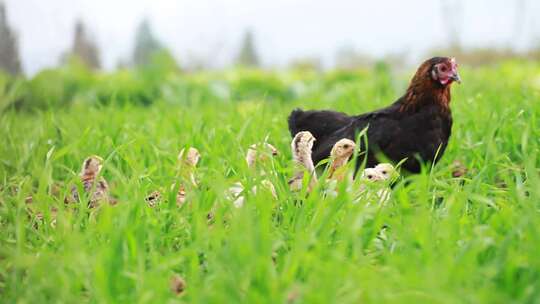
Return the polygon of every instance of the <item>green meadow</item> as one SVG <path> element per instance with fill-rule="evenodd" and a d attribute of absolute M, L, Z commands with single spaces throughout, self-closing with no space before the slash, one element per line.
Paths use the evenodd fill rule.
<path fill-rule="evenodd" d="M 393 188 L 390 200 L 385 204 L 352 203 L 352 193 L 341 186 L 336 197 L 325 196 L 317 190 L 307 196 L 289 191 L 287 182 L 293 171 L 286 117 L 293 108 L 332 109 L 352 114 L 371 111 L 389 104 L 403 94 L 415 69 L 393 72 L 385 63 L 366 70 L 316 72 L 312 70 L 265 71 L 250 69 L 234 69 L 218 72 L 182 72 L 160 68 L 134 71 L 92 72 L 74 63 L 24 80 L 0 76 L 0 303 L 436 303 L 540 303 L 540 67 L 538 63 L 511 61 L 482 68 L 460 67 L 462 84 L 453 84 L 451 105 L 454 121 L 450 143 L 441 161 L 417 175 L 402 174 Z M 102 174 L 118 204 L 89 210 L 85 200 L 72 204 L 63 203 L 74 185 L 80 187 L 79 173 L 84 158 L 97 154 L 104 159 Z M 279 154 L 264 165 L 266 176 L 276 187 L 277 199 L 267 192 L 248 193 L 243 208 L 235 208 L 224 192 L 239 180 L 249 189 L 262 178 L 247 167 L 244 157 L 249 145 L 267 140 L 279 150 Z M 196 171 L 200 186 L 187 192 L 187 202 L 179 208 L 175 202 L 176 190 L 169 186 L 180 178 L 177 156 L 181 148 L 196 147 L 202 155 Z M 156 188 L 163 192 L 163 200 L 153 209 L 143 199 Z M 186 285 L 180 295 L 171 291 L 171 277 L 181 277 Z M 461 174 L 455 174 L 457 161 L 463 166 Z"/>

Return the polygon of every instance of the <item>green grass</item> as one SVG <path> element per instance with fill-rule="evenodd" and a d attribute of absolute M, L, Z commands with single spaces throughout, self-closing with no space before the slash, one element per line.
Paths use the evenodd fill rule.
<path fill-rule="evenodd" d="M 254 81 L 234 80 L 250 71 L 238 71 L 214 75 L 191 75 L 169 78 L 158 100 L 148 106 L 137 106 L 127 102 L 96 102 L 92 94 L 78 94 L 71 106 L 32 111 L 5 110 L 0 119 L 0 303 L 86 302 L 160 303 L 166 302 L 239 303 L 540 303 L 540 158 L 540 65 L 515 62 L 474 70 L 462 68 L 463 84 L 453 86 L 452 106 L 454 121 L 452 140 L 441 162 L 431 170 L 399 180 L 389 203 L 383 207 L 352 204 L 350 194 L 343 190 L 336 199 L 313 194 L 301 204 L 298 196 L 290 193 L 286 183 L 292 171 L 286 116 L 294 107 L 329 108 L 354 113 L 372 110 L 390 103 L 402 93 L 412 71 L 398 76 L 374 70 L 349 74 L 329 73 L 325 75 L 290 73 L 279 73 Z M 278 173 L 269 177 L 278 190 L 278 201 L 263 191 L 247 197 L 245 208 L 235 209 L 223 192 L 237 180 L 250 186 L 256 178 L 248 169 L 243 158 L 249 145 L 266 139 L 282 152 L 267 169 Z M 103 174 L 120 204 L 90 212 L 82 202 L 76 208 L 64 205 L 63 198 L 76 183 L 82 160 L 93 153 L 105 159 Z M 198 168 L 199 190 L 188 193 L 189 204 L 177 209 L 170 186 L 176 176 L 176 157 L 181 147 L 196 146 L 202 155 Z M 194 86 L 222 89 L 232 82 L 237 90 L 220 98 L 188 89 Z M 156 188 L 163 188 L 165 199 L 157 208 L 148 208 L 143 197 Z M 188 287 L 181 297 L 170 292 L 169 281 L 175 273 L 184 278 Z M 458 159 L 469 169 L 464 177 L 453 179 L 451 164 Z M 32 209 L 45 213 L 41 223 L 27 213 L 26 196 L 33 195 Z M 56 229 L 50 226 L 50 206 L 58 208 Z M 271 79 L 275 94 L 265 95 L 265 79 Z M 376 239 L 382 226 L 388 225 L 386 240 Z M 210 210 L 216 215 L 212 224 L 206 219 Z M 256 94 L 240 94 L 243 89 Z"/>

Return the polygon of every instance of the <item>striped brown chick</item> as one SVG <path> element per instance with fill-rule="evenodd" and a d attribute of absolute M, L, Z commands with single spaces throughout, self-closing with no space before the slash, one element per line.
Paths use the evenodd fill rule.
<path fill-rule="evenodd" d="M 84 192 L 87 194 L 89 200 L 88 203 L 88 208 L 94 208 L 99 206 L 100 202 L 105 201 L 114 204 L 115 200 L 110 197 L 109 192 L 109 186 L 106 180 L 98 174 L 102 171 L 103 160 L 101 157 L 93 155 L 84 160 L 79 176 L 81 180 Z M 80 196 L 77 187 L 72 187 L 72 196 L 75 201 L 80 201 Z"/>

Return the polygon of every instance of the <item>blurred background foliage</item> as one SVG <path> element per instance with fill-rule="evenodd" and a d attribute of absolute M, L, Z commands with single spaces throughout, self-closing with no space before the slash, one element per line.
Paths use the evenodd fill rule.
<path fill-rule="evenodd" d="M 150 64 L 131 69 L 121 68 L 112 72 L 94 71 L 75 56 L 58 68 L 44 70 L 29 79 L 0 72 L 0 110 L 5 111 L 11 109 L 28 112 L 39 110 L 64 108 L 77 104 L 93 105 L 126 104 L 145 106 L 158 102 L 182 105 L 197 102 L 239 102 L 247 100 L 260 99 L 268 101 L 287 102 L 300 99 L 332 99 L 336 97 L 360 99 L 364 96 L 360 83 L 373 83 L 373 87 L 378 91 L 371 95 L 387 100 L 396 99 L 406 84 L 401 80 L 410 77 L 414 69 L 396 70 L 386 63 L 381 61 L 370 67 L 351 69 L 336 69 L 324 72 L 306 67 L 275 71 L 244 67 L 231 68 L 223 71 L 182 71 L 167 51 L 160 51 L 152 55 Z M 519 59 L 507 59 L 490 65 L 472 66 L 464 65 L 459 69 L 494 70 L 509 72 L 503 75 L 485 75 L 492 78 L 502 77 L 509 81 L 534 83 L 540 74 L 537 63 Z M 469 85 L 474 85 L 466 80 Z"/>
<path fill-rule="evenodd" d="M 67 51 L 61 55 L 57 66 L 42 70 L 33 75 L 25 76 L 21 63 L 17 31 L 10 26 L 6 6 L 0 0 L 0 111 L 11 109 L 19 111 L 30 111 L 62 108 L 81 103 L 94 105 L 127 104 L 146 106 L 161 101 L 173 104 L 187 104 L 195 102 L 227 102 L 263 98 L 264 100 L 285 102 L 303 98 L 310 99 L 333 98 L 333 96 L 363 97 L 357 86 L 359 82 L 376 82 L 377 98 L 393 98 L 404 86 L 393 82 L 396 77 L 408 78 L 419 62 L 412 64 L 406 62 L 406 51 L 376 58 L 352 46 L 345 46 L 337 50 L 335 66 L 324 69 L 320 59 L 315 56 L 300 57 L 279 68 L 272 69 L 262 66 L 255 33 L 252 29 L 247 28 L 241 38 L 233 63 L 225 69 L 215 70 L 210 68 L 207 62 L 193 58 L 178 61 L 172 52 L 155 34 L 149 19 L 144 18 L 135 30 L 133 49 L 128 59 L 119 59 L 116 69 L 104 71 L 101 59 L 100 49 L 92 32 L 80 18 L 74 22 L 72 41 Z M 460 41 L 459 12 L 463 7 L 459 1 L 441 1 L 443 11 L 452 10 L 457 14 L 441 14 L 449 38 L 446 47 L 428 51 L 424 58 L 436 55 L 456 57 L 461 66 L 479 68 L 497 67 L 509 64 L 516 64 L 537 66 L 540 59 L 540 45 L 525 50 L 517 51 L 509 47 L 466 47 Z M 516 16 L 518 21 L 524 13 L 524 4 L 517 3 Z M 523 68 L 515 72 L 519 77 L 536 79 L 534 75 L 522 75 Z"/>

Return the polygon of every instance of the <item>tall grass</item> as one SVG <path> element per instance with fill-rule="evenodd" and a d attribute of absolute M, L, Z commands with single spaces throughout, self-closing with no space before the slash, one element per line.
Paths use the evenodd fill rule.
<path fill-rule="evenodd" d="M 96 102 L 92 94 L 80 94 L 69 107 L 51 107 L 29 112 L 8 108 L 0 118 L 0 303 L 87 302 L 314 303 L 538 303 L 540 298 L 540 213 L 539 147 L 540 129 L 540 66 L 513 62 L 493 67 L 462 71 L 464 83 L 453 87 L 452 107 L 455 121 L 450 144 L 441 162 L 431 170 L 400 179 L 387 206 L 352 204 L 351 194 L 342 190 L 336 198 L 312 195 L 305 199 L 288 191 L 287 181 L 292 169 L 286 118 L 292 108 L 329 108 L 354 113 L 372 110 L 390 103 L 404 90 L 408 77 L 370 71 L 303 75 L 292 72 L 268 74 L 250 71 L 236 71 L 215 75 L 171 75 L 148 106 L 115 101 L 115 94 L 109 94 L 109 102 Z M 93 153 L 105 159 L 103 174 L 120 204 L 113 206 L 104 205 L 97 211 L 88 210 L 83 202 L 74 207 L 62 202 L 76 181 L 82 160 Z M 223 195 L 228 187 L 240 180 L 248 189 L 259 178 L 247 168 L 243 157 L 249 145 L 266 139 L 282 152 L 267 168 L 278 193 L 278 201 L 265 191 L 247 195 L 245 207 L 237 210 Z M 187 193 L 189 203 L 178 209 L 175 202 L 175 191 L 168 188 L 177 175 L 176 157 L 181 147 L 196 146 L 202 154 L 197 173 L 201 183 L 197 191 Z M 180 297 L 171 292 L 168 282 L 175 273 L 186 279 L 186 290 Z M 157 208 L 149 208 L 143 200 L 150 191 L 161 188 L 165 198 Z M 463 177 L 452 178 L 452 163 L 457 159 L 468 168 Z M 50 226 L 52 205 L 58 209 L 56 227 Z M 240 81 L 248 73 L 262 81 Z M 36 212 L 43 212 L 44 220 L 35 219 Z M 24 201 L 30 194 L 34 199 L 30 205 Z M 264 89 L 269 80 L 275 91 Z"/>

